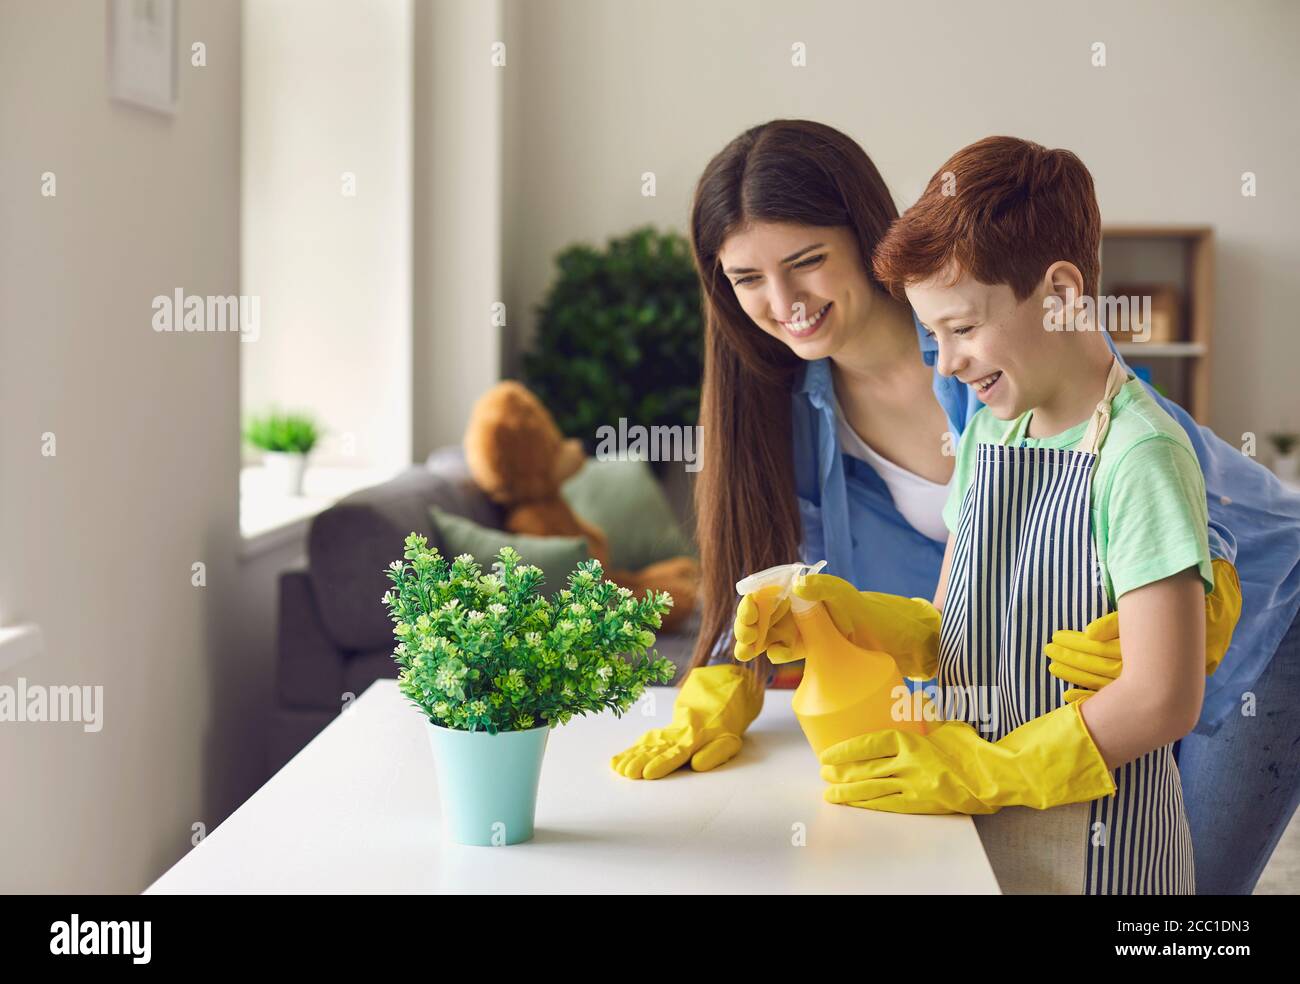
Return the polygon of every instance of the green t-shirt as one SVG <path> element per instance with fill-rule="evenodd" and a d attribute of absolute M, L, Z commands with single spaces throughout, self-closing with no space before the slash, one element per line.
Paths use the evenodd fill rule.
<path fill-rule="evenodd" d="M 1194 451 L 1182 427 L 1157 404 L 1136 379 L 1128 379 L 1112 402 L 1111 423 L 1094 467 L 1091 489 L 1091 524 L 1104 586 L 1112 607 L 1120 595 L 1196 566 L 1208 594 L 1214 586 L 1208 542 L 1208 513 L 1204 477 Z M 1012 426 L 983 407 L 972 416 L 958 444 L 954 484 L 943 514 L 949 530 L 956 531 L 965 494 L 974 477 L 977 444 L 999 442 Z M 1087 431 L 1087 420 L 1051 438 L 1025 438 L 1032 413 L 1025 413 L 1006 442 L 1010 446 L 1074 449 Z"/>

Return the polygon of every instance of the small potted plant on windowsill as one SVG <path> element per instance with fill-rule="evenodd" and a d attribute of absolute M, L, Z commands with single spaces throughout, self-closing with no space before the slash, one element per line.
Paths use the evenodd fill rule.
<path fill-rule="evenodd" d="M 1274 450 L 1272 469 L 1279 478 L 1292 483 L 1300 482 L 1300 451 L 1296 451 L 1300 443 L 1300 435 L 1288 432 L 1281 432 L 1268 435 Z"/>
<path fill-rule="evenodd" d="M 437 769 L 445 833 L 454 843 L 497 846 L 529 840 L 533 835 L 537 789 L 549 730 L 579 715 L 610 710 L 620 715 L 653 683 L 668 683 L 675 673 L 672 662 L 646 653 L 673 599 L 664 591 L 635 599 L 631 591 L 604 580 L 599 561 L 584 561 L 568 578 L 568 587 L 549 598 L 541 590 L 543 574 L 509 547 L 502 548 L 491 573 L 484 574 L 472 556 L 464 554 L 449 562 L 414 532 L 406 539 L 404 561 L 393 561 L 387 574 L 394 586 L 382 597 L 395 626 L 399 689 L 424 716 Z"/>
<path fill-rule="evenodd" d="M 291 496 L 301 496 L 307 457 L 318 441 L 319 431 L 314 421 L 306 415 L 293 413 L 283 414 L 273 411 L 264 415 L 251 417 L 245 425 L 244 438 L 253 447 L 263 452 L 263 464 L 271 481 L 278 489 Z"/>

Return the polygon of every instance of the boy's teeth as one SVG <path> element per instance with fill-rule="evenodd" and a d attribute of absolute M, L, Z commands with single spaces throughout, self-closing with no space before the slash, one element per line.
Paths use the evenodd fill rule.
<path fill-rule="evenodd" d="M 990 387 L 1001 376 L 1001 370 L 988 376 L 977 382 L 977 389 L 984 390 Z"/>

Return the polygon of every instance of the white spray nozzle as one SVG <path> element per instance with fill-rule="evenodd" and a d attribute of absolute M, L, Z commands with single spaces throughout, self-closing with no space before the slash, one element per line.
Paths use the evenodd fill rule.
<path fill-rule="evenodd" d="M 828 564 L 825 559 L 814 565 L 799 563 L 778 565 L 750 575 L 735 584 L 737 593 L 742 596 L 756 592 L 766 587 L 778 585 L 781 589 L 778 595 L 778 600 L 790 597 L 792 610 L 803 611 L 813 607 L 817 603 L 804 601 L 791 593 L 796 579 L 807 574 L 816 574 Z"/>

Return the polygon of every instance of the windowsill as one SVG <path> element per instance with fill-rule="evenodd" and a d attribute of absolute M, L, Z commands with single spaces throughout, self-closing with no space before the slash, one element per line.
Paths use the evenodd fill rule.
<path fill-rule="evenodd" d="M 240 476 L 240 496 L 241 558 L 247 558 L 273 550 L 303 537 L 312 518 L 349 494 L 389 480 L 404 469 L 362 468 L 335 466 L 318 466 L 309 464 L 304 475 L 303 496 L 290 496 L 272 484 L 266 470 L 260 466 L 244 467 Z"/>

